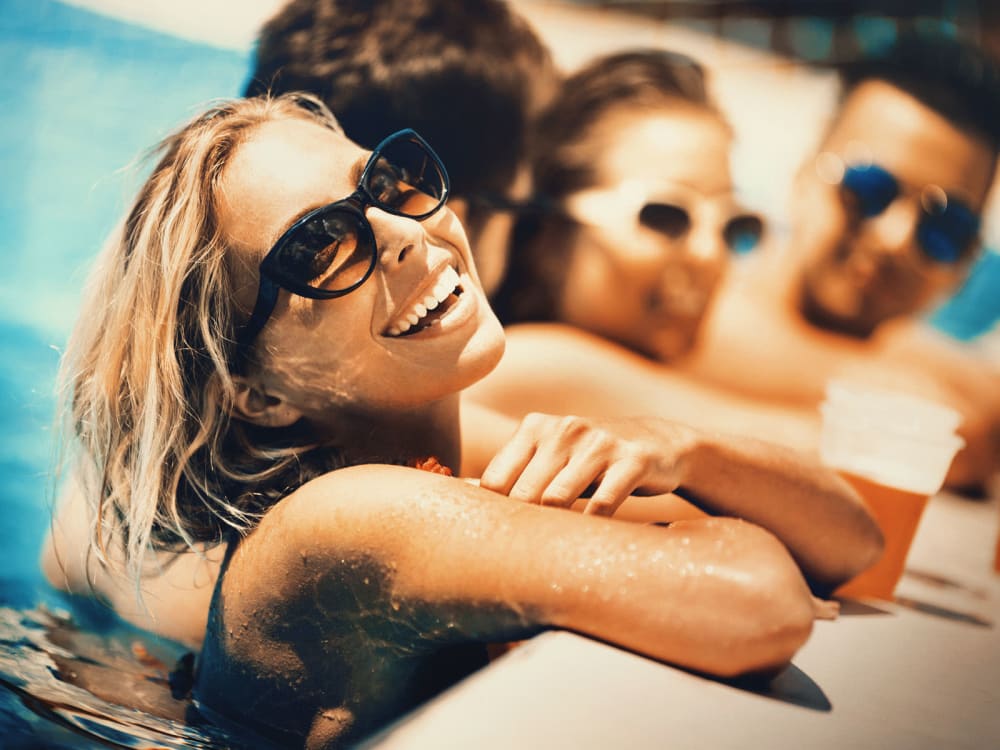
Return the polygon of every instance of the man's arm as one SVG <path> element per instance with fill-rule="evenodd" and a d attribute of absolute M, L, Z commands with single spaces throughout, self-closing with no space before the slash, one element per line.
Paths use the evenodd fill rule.
<path fill-rule="evenodd" d="M 765 281 L 754 278 L 729 278 L 717 294 L 696 349 L 677 365 L 682 371 L 703 381 L 746 397 L 774 404 L 794 405 L 811 409 L 823 399 L 827 381 L 842 367 L 853 362 L 866 361 L 876 354 L 877 348 L 873 341 L 858 340 L 824 331 L 809 324 L 791 311 L 787 291 L 776 281 Z"/>

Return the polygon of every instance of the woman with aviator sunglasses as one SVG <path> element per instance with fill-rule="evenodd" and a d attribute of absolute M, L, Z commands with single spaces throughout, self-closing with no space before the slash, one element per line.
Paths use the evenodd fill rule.
<path fill-rule="evenodd" d="M 458 395 L 495 365 L 504 350 L 501 328 L 485 301 L 461 226 L 446 207 L 448 177 L 432 150 L 413 131 L 396 132 L 369 155 L 344 137 L 332 117 L 312 98 L 298 95 L 223 103 L 202 115 L 162 143 L 161 156 L 119 232 L 101 255 L 63 369 L 76 452 L 75 472 L 89 510 L 90 552 L 113 572 L 122 567 L 144 589 L 143 564 L 153 554 L 222 544 L 226 547 L 199 660 L 195 697 L 202 713 L 271 742 L 334 746 L 353 741 L 483 663 L 483 642 L 524 638 L 549 627 L 569 628 L 689 668 L 725 676 L 783 665 L 808 635 L 812 619 L 831 611 L 812 597 L 795 562 L 819 589 L 828 589 L 864 567 L 878 552 L 878 532 L 854 494 L 838 478 L 810 463 L 753 442 L 721 446 L 682 426 L 655 420 L 590 421 L 535 415 L 483 454 L 482 436 L 470 435 Z M 747 521 L 719 517 L 676 523 L 665 529 L 625 524 L 542 506 L 561 506 L 586 493 L 589 516 L 613 512 L 631 492 L 653 494 L 682 491 L 712 513 L 758 519 L 789 547 Z M 450 469 L 482 476 L 480 488 L 449 476 Z"/>

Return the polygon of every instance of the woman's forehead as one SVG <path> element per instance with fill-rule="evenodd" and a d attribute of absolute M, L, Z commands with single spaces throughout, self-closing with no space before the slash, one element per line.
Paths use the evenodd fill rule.
<path fill-rule="evenodd" d="M 243 177 L 268 183 L 288 186 L 309 183 L 314 180 L 325 182 L 341 180 L 354 186 L 368 153 L 345 136 L 311 121 L 298 119 L 282 119 L 261 124 L 234 155 L 234 172 L 243 169 Z"/>
<path fill-rule="evenodd" d="M 342 135 L 307 120 L 285 119 L 264 123 L 237 149 L 223 173 L 217 200 L 217 212 L 222 231 L 233 245 L 257 249 L 272 242 L 299 216 L 309 210 L 345 197 L 352 193 L 369 154 Z"/>
<path fill-rule="evenodd" d="M 605 145 L 605 150 L 599 161 L 599 172 L 606 181 L 618 181 L 625 175 L 651 182 L 669 181 L 690 186 L 703 193 L 716 193 L 732 189 L 729 162 L 730 133 L 722 121 L 711 112 L 688 106 L 667 112 L 629 111 L 621 114 Z"/>

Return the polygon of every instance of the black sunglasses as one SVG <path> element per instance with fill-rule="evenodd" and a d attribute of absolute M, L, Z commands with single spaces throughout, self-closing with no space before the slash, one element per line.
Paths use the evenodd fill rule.
<path fill-rule="evenodd" d="M 975 246 L 980 227 L 980 216 L 960 200 L 948 195 L 940 187 L 929 185 L 923 188 L 920 195 L 921 214 L 916 231 L 918 244 L 926 258 L 938 263 L 952 264 L 962 260 Z M 884 212 L 901 193 L 900 183 L 894 175 L 884 168 L 874 164 L 847 166 L 840 181 L 841 192 L 847 204 L 855 210 L 860 219 L 872 218 Z"/>
<path fill-rule="evenodd" d="M 258 295 L 249 321 L 236 333 L 239 347 L 248 346 L 263 328 L 273 311 L 281 289 L 311 299 L 330 299 L 346 295 L 358 288 L 372 275 L 377 263 L 378 249 L 373 230 L 365 215 L 365 209 L 371 205 L 391 214 L 421 221 L 436 213 L 446 202 L 449 192 L 449 180 L 444 165 L 428 144 L 414 130 L 407 129 L 388 135 L 373 151 L 362 173 L 356 190 L 348 197 L 310 211 L 283 233 L 260 263 Z"/>

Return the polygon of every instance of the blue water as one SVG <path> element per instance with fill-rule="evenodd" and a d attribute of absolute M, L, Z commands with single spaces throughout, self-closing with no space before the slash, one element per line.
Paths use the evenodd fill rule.
<path fill-rule="evenodd" d="M 931 315 L 930 321 L 935 327 L 957 339 L 965 341 L 972 340 L 989 331 L 1000 319 L 1000 252 L 993 251 L 984 253 L 977 261 L 968 279 L 961 289 L 949 300 Z"/>
<path fill-rule="evenodd" d="M 77 648 L 86 640 L 88 671 L 72 670 L 113 686 L 99 668 L 109 667 L 108 675 L 129 675 L 163 694 L 162 666 L 152 669 L 134 657 L 133 649 L 156 651 L 167 668 L 182 653 L 178 647 L 129 630 L 99 611 L 86 613 L 46 589 L 35 563 L 49 516 L 54 380 L 61 348 L 72 324 L 87 267 L 124 207 L 139 172 L 122 172 L 135 157 L 213 98 L 238 95 L 248 68 L 249 54 L 211 48 L 127 24 L 50 0 L 0 0 L 0 271 L 0 551 L 0 679 L 0 747 L 106 747 L 84 739 L 84 733 L 131 747 L 195 746 L 209 742 L 203 735 L 185 736 L 182 725 L 166 724 L 151 711 L 143 716 L 148 727 L 122 724 L 113 703 L 53 677 L 61 657 L 58 639 L 70 633 Z M 59 612 L 69 607 L 75 622 L 87 622 L 83 636 Z"/>

